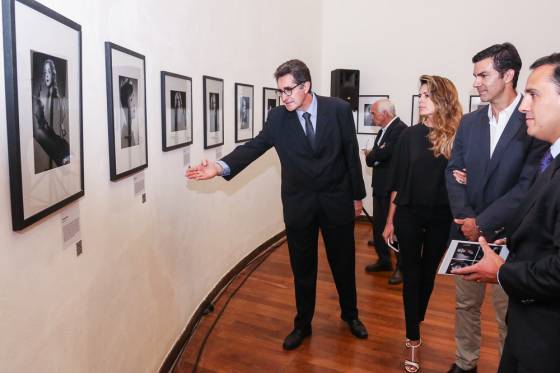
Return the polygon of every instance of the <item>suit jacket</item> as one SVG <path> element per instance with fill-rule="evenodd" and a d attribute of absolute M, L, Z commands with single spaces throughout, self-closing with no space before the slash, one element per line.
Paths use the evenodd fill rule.
<path fill-rule="evenodd" d="M 383 137 L 371 150 L 366 157 L 366 164 L 374 169 L 372 179 L 373 195 L 377 197 L 384 197 L 388 196 L 387 183 L 390 171 L 392 153 L 403 130 L 408 127 L 398 116 L 397 116 L 387 129 Z"/>
<path fill-rule="evenodd" d="M 472 113 L 464 114 L 456 135 L 451 157 L 446 170 L 446 178 L 450 207 L 455 218 L 475 217 L 478 225 L 487 237 L 492 237 L 496 231 L 504 227 L 510 216 L 514 213 L 532 184 L 536 176 L 540 159 L 549 145 L 526 134 L 525 115 L 518 111 L 519 104 L 509 120 L 490 159 L 490 131 L 488 114 L 488 107 L 484 107 Z M 453 170 L 460 170 L 467 169 L 468 179 L 466 185 L 457 183 L 452 174 Z M 464 239 L 460 230 L 456 225 L 451 231 L 451 239 Z"/>
<path fill-rule="evenodd" d="M 354 218 L 353 200 L 362 200 L 366 195 L 362 174 L 354 122 L 349 104 L 337 98 L 317 96 L 317 117 L 315 141 L 315 151 L 310 145 L 295 111 L 290 112 L 283 106 L 276 107 L 269 112 L 266 124 L 261 132 L 253 139 L 238 147 L 222 159 L 231 168 L 231 173 L 225 179 L 231 179 L 271 147 L 275 147 L 281 163 L 281 192 L 285 224 L 289 227 L 307 227 L 319 211 L 327 218 L 327 224 L 341 225 L 352 222 Z"/>
<path fill-rule="evenodd" d="M 510 253 L 506 262 L 499 271 L 499 282 L 509 297 L 508 320 L 508 343 L 521 365 L 538 372 L 557 372 L 560 368 L 560 355 L 557 350 L 557 339 L 560 334 L 560 172 L 560 157 L 557 157 L 544 173 L 538 177 L 516 214 L 515 219 L 507 228 Z"/>

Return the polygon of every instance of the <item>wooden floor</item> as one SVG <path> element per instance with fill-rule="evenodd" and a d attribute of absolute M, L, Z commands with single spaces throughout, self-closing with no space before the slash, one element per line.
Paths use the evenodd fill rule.
<path fill-rule="evenodd" d="M 215 311 L 203 318 L 175 367 L 174 373 L 199 372 L 204 373 L 219 372 L 403 372 L 402 361 L 404 334 L 404 319 L 400 286 L 387 285 L 388 273 L 372 275 L 364 272 L 363 267 L 375 260 L 373 249 L 366 244 L 371 235 L 371 225 L 359 222 L 356 227 L 358 305 L 361 319 L 368 328 L 369 340 L 359 340 L 351 335 L 346 324 L 339 317 L 338 299 L 321 241 L 317 290 L 317 302 L 312 335 L 296 350 L 285 352 L 282 348 L 283 339 L 291 330 L 295 310 L 292 279 L 286 242 L 276 249 L 259 266 L 258 259 L 233 281 L 216 302 Z M 421 372 L 446 372 L 454 359 L 454 286 L 452 277 L 438 276 L 426 318 L 421 330 L 423 339 Z M 482 312 L 483 337 L 479 373 L 496 372 L 498 363 L 497 334 L 494 312 L 488 298 Z"/>

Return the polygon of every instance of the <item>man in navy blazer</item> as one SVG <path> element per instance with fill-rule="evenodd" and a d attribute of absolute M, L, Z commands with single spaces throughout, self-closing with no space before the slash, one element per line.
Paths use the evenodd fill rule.
<path fill-rule="evenodd" d="M 466 280 L 494 283 L 498 281 L 509 297 L 508 318 L 508 331 L 498 373 L 544 372 L 556 372 L 560 370 L 560 355 L 557 350 L 560 327 L 560 159 L 560 66 L 560 52 L 539 59 L 531 66 L 532 72 L 528 79 L 525 96 L 519 110 L 526 114 L 528 134 L 552 144 L 540 162 L 540 174 L 511 221 L 506 227 L 507 243 L 510 253 L 506 262 L 489 248 L 484 239 L 480 239 L 484 252 L 484 257 L 478 264 L 458 270 L 454 273 L 465 275 Z"/>
<path fill-rule="evenodd" d="M 546 144 L 529 136 L 525 124 L 525 115 L 517 110 L 522 97 L 515 92 L 521 63 L 518 52 L 511 43 L 495 44 L 473 56 L 475 79 L 473 85 L 477 90 L 482 101 L 490 104 L 463 116 L 456 136 L 451 157 L 446 170 L 447 187 L 451 209 L 455 219 L 450 234 L 451 239 L 475 241 L 482 235 L 489 238 L 499 233 L 522 201 L 536 176 L 539 160 L 546 148 Z M 480 352 L 480 312 L 485 292 L 485 284 L 466 281 L 456 276 L 456 323 L 455 327 L 456 359 L 448 373 L 475 372 Z M 505 315 L 507 308 L 507 297 L 500 286 L 494 286 L 492 293 L 500 335 L 500 349 L 506 334 Z"/>
<path fill-rule="evenodd" d="M 373 124 L 381 128 L 376 137 L 374 145 L 371 151 L 364 150 L 367 165 L 373 168 L 372 183 L 371 181 L 373 200 L 373 242 L 379 261 L 365 266 L 365 271 L 369 273 L 392 270 L 389 248 L 382 235 L 385 226 L 390 203 L 389 193 L 387 187 L 393 151 L 402 132 L 407 126 L 396 114 L 395 105 L 388 99 L 379 99 L 371 105 L 370 111 Z M 395 285 L 401 283 L 402 279 L 399 268 L 398 253 L 397 255 L 397 264 L 395 270 L 389 279 L 389 284 Z"/>
<path fill-rule="evenodd" d="M 275 148 L 281 163 L 281 193 L 291 267 L 294 277 L 297 313 L 294 322 L 294 328 L 284 341 L 283 348 L 289 350 L 298 347 L 311 332 L 311 322 L 314 314 L 316 290 L 318 233 L 320 228 L 324 240 L 328 259 L 338 293 L 342 319 L 348 323 L 351 332 L 358 338 L 368 338 L 367 330 L 358 318 L 356 297 L 354 223 L 355 215 L 360 215 L 365 191 L 353 117 L 349 104 L 340 99 L 317 96 L 311 90 L 311 76 L 308 68 L 301 60 L 291 60 L 277 67 L 275 76 L 280 94 L 284 105 L 270 110 L 264 129 L 253 139 L 240 146 L 217 162 L 205 161 L 187 171 L 187 178 L 201 180 L 220 175 L 229 180 L 236 175 L 271 147 Z"/>

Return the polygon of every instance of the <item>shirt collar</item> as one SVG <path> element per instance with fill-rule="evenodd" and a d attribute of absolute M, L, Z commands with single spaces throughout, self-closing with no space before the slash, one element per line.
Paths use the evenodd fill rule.
<path fill-rule="evenodd" d="M 510 117 L 520 101 L 522 96 L 518 93 L 516 97 L 512 103 L 506 108 L 503 111 L 499 112 L 499 117 L 503 117 L 501 116 L 504 115 L 508 118 Z M 492 109 L 492 105 L 490 103 L 488 106 L 488 117 L 491 122 L 493 119 Z"/>
<path fill-rule="evenodd" d="M 393 117 L 391 121 L 384 127 L 382 128 L 384 132 L 385 131 L 386 131 L 393 122 L 397 119 L 398 119 L 398 116 L 394 116 L 396 117 Z"/>
<path fill-rule="evenodd" d="M 551 153 L 554 159 L 557 155 L 560 154 L 560 138 L 559 138 L 551 145 L 550 150 Z"/>

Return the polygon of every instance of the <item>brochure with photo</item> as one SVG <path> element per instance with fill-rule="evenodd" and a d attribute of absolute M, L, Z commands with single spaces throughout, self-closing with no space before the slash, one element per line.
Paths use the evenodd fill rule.
<path fill-rule="evenodd" d="M 469 266 L 474 264 L 481 260 L 483 256 L 483 250 L 478 242 L 452 240 L 438 269 L 438 274 L 453 275 L 450 271 Z M 505 245 L 498 245 L 490 244 L 490 246 L 494 252 L 500 256 L 505 260 L 510 252 Z"/>

